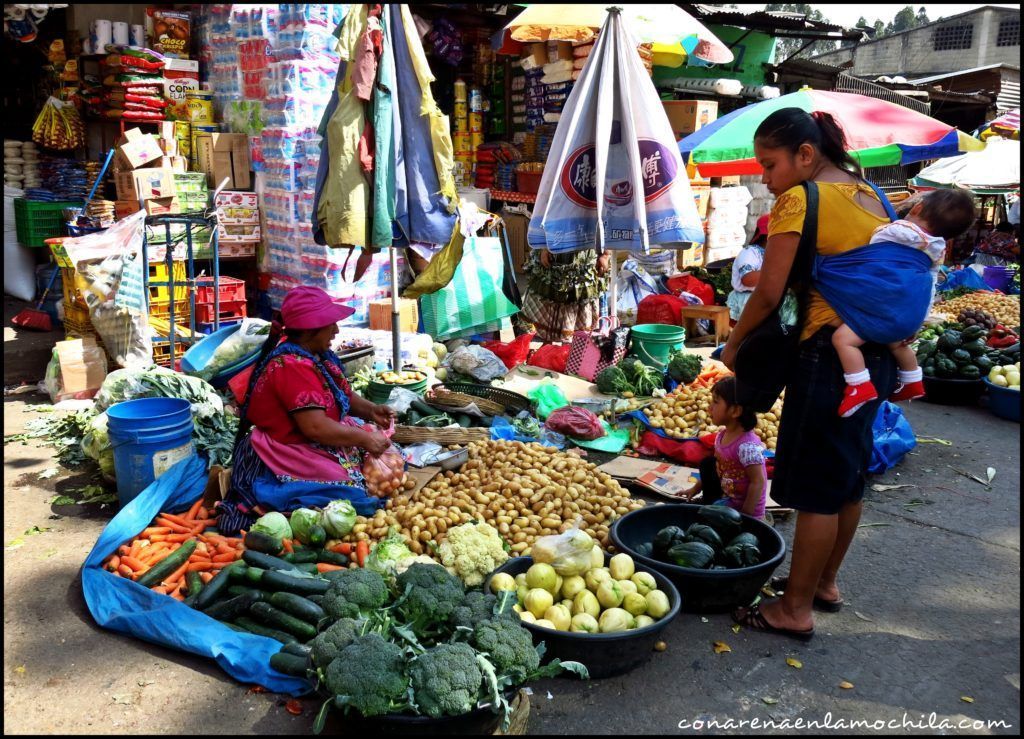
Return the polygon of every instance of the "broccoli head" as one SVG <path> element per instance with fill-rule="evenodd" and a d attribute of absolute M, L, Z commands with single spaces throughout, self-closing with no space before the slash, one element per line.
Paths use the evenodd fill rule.
<path fill-rule="evenodd" d="M 494 618 L 509 618 L 519 620 L 514 611 L 510 608 L 504 613 L 499 616 L 494 615 L 494 610 L 498 603 L 496 596 L 479 590 L 468 591 L 460 605 L 456 607 L 451 621 L 455 627 L 466 627 L 472 630 L 479 622 Z"/>
<path fill-rule="evenodd" d="M 311 643 L 313 661 L 316 666 L 325 668 L 337 657 L 339 653 L 360 635 L 360 623 L 350 618 L 342 618 L 315 637 Z"/>
<path fill-rule="evenodd" d="M 622 369 L 617 366 L 609 366 L 599 372 L 595 379 L 596 384 L 599 392 L 609 395 L 614 395 L 625 392 L 634 390 Z"/>
<path fill-rule="evenodd" d="M 475 708 L 480 694 L 483 676 L 477 663 L 476 652 L 466 643 L 437 645 L 415 658 L 409 666 L 414 699 L 420 712 L 434 718 L 446 715 L 456 716 L 465 714 Z"/>
<path fill-rule="evenodd" d="M 407 707 L 408 679 L 404 673 L 406 661 L 401 647 L 382 638 L 379 634 L 372 633 L 357 638 L 340 652 L 327 668 L 325 676 L 325 684 L 335 697 L 335 705 L 339 708 L 352 707 L 364 716 L 371 717 L 402 710 Z"/>
<path fill-rule="evenodd" d="M 477 649 L 488 654 L 491 660 L 501 674 L 513 675 L 522 679 L 539 669 L 540 657 L 533 644 L 532 635 L 515 619 L 500 617 L 481 621 L 476 625 L 471 642 Z"/>
<path fill-rule="evenodd" d="M 348 618 L 358 618 L 369 614 L 385 605 L 389 598 L 388 585 L 381 575 L 373 571 L 365 569 L 342 570 L 333 580 L 324 597 L 322 606 L 328 615 L 335 619 Z"/>
<path fill-rule="evenodd" d="M 464 600 L 464 588 L 459 578 L 449 573 L 443 566 L 436 564 L 416 563 L 397 577 L 397 586 L 401 599 L 397 609 L 399 613 L 412 628 L 415 634 L 421 638 L 441 630 L 447 626 L 456 609 Z"/>
<path fill-rule="evenodd" d="M 703 362 L 702 358 L 698 355 L 684 352 L 679 352 L 674 354 L 670 360 L 668 367 L 669 374 L 673 379 L 682 384 L 689 384 L 696 380 L 701 370 Z"/>

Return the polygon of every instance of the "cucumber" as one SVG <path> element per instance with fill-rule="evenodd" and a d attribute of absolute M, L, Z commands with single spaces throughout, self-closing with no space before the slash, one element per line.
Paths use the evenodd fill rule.
<path fill-rule="evenodd" d="M 247 567 L 245 574 L 245 584 L 258 585 L 262 583 L 262 577 L 269 571 L 256 567 Z"/>
<path fill-rule="evenodd" d="M 330 585 L 329 580 L 310 577 L 298 577 L 285 573 L 269 570 L 263 573 L 261 584 L 265 590 L 285 591 L 304 596 L 326 593 Z"/>
<path fill-rule="evenodd" d="M 248 531 L 245 536 L 243 542 L 247 551 L 252 551 L 264 553 L 271 555 L 278 555 L 283 549 L 283 544 L 280 538 L 256 531 Z"/>
<path fill-rule="evenodd" d="M 310 549 L 302 549 L 285 555 L 280 558 L 292 564 L 313 563 L 320 561 L 318 558 L 318 552 Z"/>
<path fill-rule="evenodd" d="M 236 562 L 233 566 L 224 569 L 230 569 L 229 577 L 234 582 L 244 582 L 246 579 L 246 574 L 248 567 L 242 562 Z"/>
<path fill-rule="evenodd" d="M 236 562 L 220 570 L 201 591 L 194 604 L 195 609 L 203 610 L 211 605 L 226 589 L 231 578 L 235 577 L 236 570 L 246 570 L 244 565 Z"/>
<path fill-rule="evenodd" d="M 186 572 L 187 590 L 189 597 L 196 596 L 200 593 L 204 586 L 199 572 Z"/>
<path fill-rule="evenodd" d="M 470 428 L 472 425 L 472 421 L 471 417 L 467 414 L 463 413 L 457 413 L 455 416 L 456 423 L 463 428 Z"/>
<path fill-rule="evenodd" d="M 314 595 L 303 596 L 308 600 L 320 606 L 323 606 L 324 594 L 312 594 Z"/>
<path fill-rule="evenodd" d="M 154 587 L 181 567 L 189 558 L 195 550 L 197 545 L 197 539 L 190 539 L 142 575 L 136 582 L 146 588 Z"/>
<path fill-rule="evenodd" d="M 314 562 L 312 563 L 301 563 L 294 565 L 299 571 L 307 574 L 314 575 L 320 574 L 317 568 L 317 564 Z"/>
<path fill-rule="evenodd" d="M 279 609 L 268 603 L 256 602 L 249 607 L 249 612 L 258 620 L 273 628 L 278 628 L 294 635 L 301 641 L 307 641 L 315 637 L 317 633 L 316 627 Z"/>
<path fill-rule="evenodd" d="M 261 594 L 263 600 L 268 600 L 271 593 L 249 585 L 242 584 L 240 585 L 231 585 L 228 587 L 226 592 L 229 597 L 233 597 L 252 592 Z"/>
<path fill-rule="evenodd" d="M 279 591 L 272 594 L 269 599 L 270 604 L 283 611 L 316 626 L 322 618 L 326 615 L 321 606 L 293 593 Z"/>
<path fill-rule="evenodd" d="M 329 551 L 330 550 L 323 550 L 317 553 L 317 562 L 342 566 L 347 566 L 349 563 L 349 558 L 345 555 Z"/>
<path fill-rule="evenodd" d="M 269 664 L 271 668 L 281 673 L 292 676 L 301 677 L 305 677 L 307 669 L 307 658 L 298 656 L 281 651 L 272 655 L 269 660 Z"/>
<path fill-rule="evenodd" d="M 257 591 L 252 591 L 215 603 L 203 612 L 207 615 L 221 621 L 230 621 L 249 612 L 252 605 L 261 601 L 263 595 Z"/>
<path fill-rule="evenodd" d="M 235 624 L 250 633 L 275 639 L 283 644 L 287 644 L 298 641 L 293 635 L 276 629 L 270 628 L 247 617 L 243 616 L 234 620 Z"/>
<path fill-rule="evenodd" d="M 295 565 L 280 558 L 263 553 L 254 551 L 246 550 L 243 554 L 243 559 L 248 566 L 261 568 L 265 570 L 278 570 L 284 572 L 298 572 L 299 570 Z"/>
<path fill-rule="evenodd" d="M 422 416 L 420 417 L 427 417 L 436 415 L 439 411 L 437 409 L 427 404 L 421 400 L 413 400 L 409 405 L 410 410 L 414 410 Z"/>
<path fill-rule="evenodd" d="M 280 652 L 283 653 L 305 658 L 311 654 L 312 648 L 310 645 L 296 642 L 291 642 L 281 648 Z"/>

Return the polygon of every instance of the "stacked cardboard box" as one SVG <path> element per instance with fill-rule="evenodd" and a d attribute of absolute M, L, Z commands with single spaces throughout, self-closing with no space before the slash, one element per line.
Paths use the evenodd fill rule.
<path fill-rule="evenodd" d="M 114 178 L 118 201 L 115 205 L 115 211 L 123 214 L 137 211 L 141 206 L 151 215 L 178 211 L 174 202 L 177 193 L 175 175 L 185 173 L 187 169 L 187 160 L 178 155 L 173 124 L 162 124 L 160 135 L 146 134 L 137 128 L 127 130 L 119 141 L 114 161 Z"/>

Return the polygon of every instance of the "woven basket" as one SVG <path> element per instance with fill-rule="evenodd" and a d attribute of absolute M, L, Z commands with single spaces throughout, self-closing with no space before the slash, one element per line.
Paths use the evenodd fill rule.
<path fill-rule="evenodd" d="M 498 402 L 477 396 L 437 388 L 429 392 L 425 400 L 430 405 L 451 409 L 461 409 L 473 403 L 484 413 L 491 415 L 499 415 L 505 413 L 505 406 Z"/>
<path fill-rule="evenodd" d="M 437 429 L 398 425 L 395 429 L 392 440 L 400 444 L 408 444 L 420 442 L 434 442 L 442 445 L 455 444 L 467 444 L 490 439 L 490 430 L 485 428 L 451 428 Z"/>

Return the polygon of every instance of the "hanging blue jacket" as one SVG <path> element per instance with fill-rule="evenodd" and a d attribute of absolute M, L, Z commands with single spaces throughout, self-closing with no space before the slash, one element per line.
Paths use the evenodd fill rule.
<path fill-rule="evenodd" d="M 930 257 L 923 251 L 895 242 L 878 242 L 853 249 L 838 255 L 816 255 L 812 273 L 814 286 L 847 326 L 865 341 L 886 344 L 902 341 L 918 332 L 929 312 L 933 293 L 933 280 Z M 898 217 L 884 193 L 872 183 L 868 183 L 879 197 L 890 219 L 896 221 Z"/>

